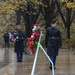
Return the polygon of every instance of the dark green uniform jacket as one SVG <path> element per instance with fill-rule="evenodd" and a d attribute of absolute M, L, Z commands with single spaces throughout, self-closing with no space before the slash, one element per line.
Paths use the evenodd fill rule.
<path fill-rule="evenodd" d="M 46 31 L 45 41 L 45 45 L 47 48 L 47 54 L 50 56 L 57 56 L 58 55 L 58 51 L 59 49 L 62 45 L 62 40 L 61 33 L 59 29 L 55 27 L 54 28 L 52 27 L 48 27 Z"/>

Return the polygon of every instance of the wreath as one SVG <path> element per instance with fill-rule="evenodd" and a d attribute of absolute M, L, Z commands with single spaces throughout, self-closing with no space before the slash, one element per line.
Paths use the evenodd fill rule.
<path fill-rule="evenodd" d="M 14 42 L 19 39 L 18 34 L 18 32 L 12 30 L 9 34 L 9 38 L 10 42 Z"/>
<path fill-rule="evenodd" d="M 32 28 L 32 32 L 30 37 L 28 39 L 29 51 L 32 53 L 30 54 L 35 54 L 36 50 L 36 46 L 39 39 L 40 31 L 40 24 L 34 24 Z"/>

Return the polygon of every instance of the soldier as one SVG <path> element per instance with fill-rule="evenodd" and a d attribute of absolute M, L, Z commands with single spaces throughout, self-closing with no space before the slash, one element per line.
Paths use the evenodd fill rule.
<path fill-rule="evenodd" d="M 10 32 L 6 31 L 3 37 L 4 37 L 5 47 L 5 51 L 7 46 L 9 49 L 9 33 Z"/>
<path fill-rule="evenodd" d="M 18 34 L 17 39 L 15 42 L 15 51 L 17 54 L 17 62 L 22 62 L 23 58 L 24 46 L 24 41 L 26 38 L 25 34 L 21 31 L 21 25 L 17 25 L 17 36 Z"/>
<path fill-rule="evenodd" d="M 57 28 L 56 27 L 56 20 L 53 20 L 51 23 L 51 27 L 48 27 L 46 31 L 45 41 L 45 45 L 47 49 L 47 53 L 50 58 L 52 61 L 54 65 L 54 70 L 55 68 L 56 58 L 58 54 L 58 53 L 59 50 L 57 49 L 61 48 L 62 44 L 62 39 L 60 30 Z M 51 62 L 49 68 L 52 69 L 52 65 Z"/>

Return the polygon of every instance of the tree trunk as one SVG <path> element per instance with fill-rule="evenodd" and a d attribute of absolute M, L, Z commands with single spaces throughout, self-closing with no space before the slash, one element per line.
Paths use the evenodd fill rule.
<path fill-rule="evenodd" d="M 21 16 L 21 12 L 20 11 L 16 11 L 17 21 L 16 25 L 20 24 Z"/>
<path fill-rule="evenodd" d="M 69 40 L 70 39 L 70 25 L 66 27 L 66 36 Z"/>
<path fill-rule="evenodd" d="M 46 19 L 46 23 L 45 28 L 46 29 L 51 26 L 51 21 Z"/>
<path fill-rule="evenodd" d="M 56 14 L 55 8 L 56 9 L 55 3 L 56 5 L 55 0 L 45 0 L 42 2 L 46 5 L 48 6 L 46 7 L 44 7 L 44 13 L 42 12 L 44 15 L 43 15 L 45 19 L 46 22 L 45 29 L 49 27 L 51 23 L 52 20 L 56 18 L 55 14 Z"/>
<path fill-rule="evenodd" d="M 25 27 L 27 37 L 30 37 L 31 33 L 32 26 L 31 23 L 31 19 L 29 14 L 25 14 L 27 15 L 22 17 L 24 17 Z"/>

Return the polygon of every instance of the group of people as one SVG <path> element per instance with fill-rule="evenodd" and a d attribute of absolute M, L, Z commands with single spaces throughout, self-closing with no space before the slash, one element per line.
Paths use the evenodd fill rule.
<path fill-rule="evenodd" d="M 17 62 L 22 62 L 23 58 L 23 52 L 25 52 L 24 47 L 24 41 L 26 38 L 26 36 L 24 32 L 22 32 L 22 26 L 21 25 L 17 25 L 16 30 L 17 28 L 18 37 L 19 37 L 16 41 L 15 39 L 14 51 L 16 52 L 17 56 Z M 7 30 L 4 35 L 5 47 L 6 50 L 6 45 L 9 49 L 9 40 L 10 36 L 9 38 L 9 32 Z M 15 37 L 15 36 L 14 35 L 14 37 Z"/>
<path fill-rule="evenodd" d="M 45 40 L 45 45 L 47 49 L 47 53 L 50 58 L 52 61 L 54 65 L 54 68 L 55 70 L 56 60 L 58 53 L 60 47 L 61 49 L 62 45 L 62 38 L 60 30 L 56 27 L 56 20 L 53 20 L 50 25 L 51 26 L 46 29 Z M 23 33 L 21 27 L 22 29 L 21 25 L 17 25 L 18 36 L 21 37 L 19 39 L 15 41 L 15 45 L 14 50 L 16 52 L 17 56 L 17 62 L 22 62 L 23 60 L 24 44 L 24 40 L 26 39 L 26 35 Z M 9 39 L 9 37 L 7 41 L 5 38 L 5 36 L 8 32 L 7 31 L 4 35 L 5 45 L 6 48 L 6 44 L 7 42 L 9 48 L 9 42 L 8 44 Z M 52 69 L 52 65 L 51 62 L 49 68 Z"/>

